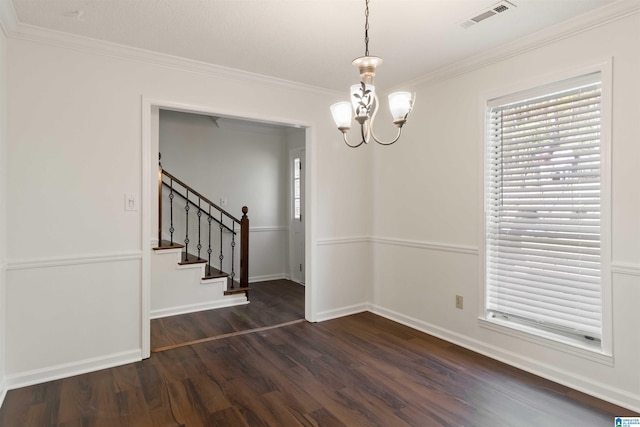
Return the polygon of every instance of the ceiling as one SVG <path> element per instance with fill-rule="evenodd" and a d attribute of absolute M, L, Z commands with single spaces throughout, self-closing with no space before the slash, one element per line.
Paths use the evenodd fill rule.
<path fill-rule="evenodd" d="M 12 0 L 19 24 L 24 28 L 34 26 L 190 59 L 328 89 L 345 90 L 358 79 L 357 70 L 350 65 L 351 61 L 364 54 L 364 0 Z M 370 0 L 369 47 L 371 54 L 385 59 L 376 76 L 377 87 L 394 86 L 420 77 L 599 8 L 606 8 L 616 0 L 510 0 L 516 7 L 465 29 L 459 24 L 489 9 L 498 0 Z"/>

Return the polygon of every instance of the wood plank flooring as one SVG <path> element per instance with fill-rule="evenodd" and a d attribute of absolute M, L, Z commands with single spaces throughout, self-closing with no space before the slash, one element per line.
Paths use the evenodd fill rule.
<path fill-rule="evenodd" d="M 304 318 L 304 286 L 288 280 L 273 280 L 251 284 L 250 303 L 246 305 L 225 308 L 156 319 L 151 321 L 151 351 L 156 351 L 191 342 L 247 330 L 280 324 Z"/>
<path fill-rule="evenodd" d="M 364 313 L 315 324 L 303 322 L 264 331 L 240 335 L 153 354 L 150 360 L 10 391 L 0 411 L 0 426 L 38 427 L 197 426 L 383 426 L 549 427 L 562 425 L 613 426 L 613 416 L 638 416 L 626 410 L 518 370 L 370 313 Z"/>

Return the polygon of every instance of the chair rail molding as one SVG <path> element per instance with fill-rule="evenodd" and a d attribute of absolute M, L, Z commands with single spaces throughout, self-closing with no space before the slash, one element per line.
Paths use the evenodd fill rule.
<path fill-rule="evenodd" d="M 22 270 L 40 268 L 48 268 L 64 266 L 69 266 L 85 264 L 90 264 L 138 260 L 142 259 L 142 251 L 132 251 L 130 252 L 118 252 L 98 254 L 90 254 L 74 255 L 59 257 L 38 258 L 18 260 L 9 260 L 4 269 L 8 271 L 17 270 Z"/>
<path fill-rule="evenodd" d="M 374 237 L 370 239 L 373 243 L 386 245 L 399 246 L 428 250 L 443 252 L 448 252 L 476 256 L 480 253 L 477 247 L 463 245 L 442 243 L 394 238 L 382 237 Z"/>
<path fill-rule="evenodd" d="M 640 264 L 619 262 L 612 261 L 611 266 L 611 272 L 614 274 L 621 274 L 635 276 L 640 276 Z"/>

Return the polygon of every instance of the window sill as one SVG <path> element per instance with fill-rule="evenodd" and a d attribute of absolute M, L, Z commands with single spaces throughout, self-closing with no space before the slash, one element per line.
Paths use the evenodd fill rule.
<path fill-rule="evenodd" d="M 614 366 L 613 356 L 604 352 L 601 348 L 599 342 L 590 343 L 530 327 L 499 319 L 488 319 L 480 317 L 478 320 L 481 327 L 506 335 L 520 339 L 574 356 L 593 361 L 608 366 Z"/>

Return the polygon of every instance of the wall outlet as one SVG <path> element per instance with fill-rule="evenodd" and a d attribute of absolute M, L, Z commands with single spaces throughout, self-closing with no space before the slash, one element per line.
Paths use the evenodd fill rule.
<path fill-rule="evenodd" d="M 463 309 L 463 296 L 459 295 L 456 295 L 455 305 L 457 309 Z"/>

